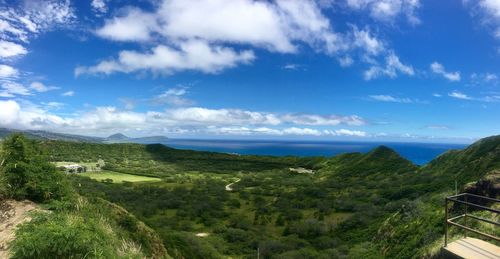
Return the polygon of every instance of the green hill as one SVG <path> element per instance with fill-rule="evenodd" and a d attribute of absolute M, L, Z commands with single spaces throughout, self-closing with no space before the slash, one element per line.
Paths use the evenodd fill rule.
<path fill-rule="evenodd" d="M 421 168 L 402 157 L 392 149 L 382 146 L 367 153 L 342 154 L 331 158 L 317 157 L 304 158 L 294 157 L 242 156 L 210 152 L 179 150 L 156 144 L 147 145 L 126 143 L 118 144 L 82 143 L 50 140 L 36 141 L 44 156 L 53 162 L 61 161 L 88 164 L 102 160 L 106 165 L 102 168 L 117 174 L 124 173 L 153 176 L 162 179 L 152 182 L 126 182 L 98 181 L 85 177 L 85 173 L 67 176 L 75 191 L 92 204 L 115 203 L 133 214 L 134 222 L 144 222 L 141 238 L 132 234 L 137 227 L 125 228 L 130 220 L 114 219 L 117 235 L 143 247 L 142 254 L 152 255 L 154 251 L 162 251 L 158 239 L 171 257 L 178 258 L 255 258 L 258 249 L 262 258 L 416 258 L 436 256 L 442 243 L 443 231 L 443 198 L 453 193 L 456 181 L 459 188 L 497 196 L 497 171 L 500 167 L 500 136 L 482 139 L 464 150 L 448 151 Z M 311 174 L 301 174 L 289 169 L 300 167 L 312 170 Z M 114 213 L 105 212 L 111 219 Z M 224 188 L 231 183 L 231 191 Z M 459 232 L 451 231 L 451 238 Z"/>

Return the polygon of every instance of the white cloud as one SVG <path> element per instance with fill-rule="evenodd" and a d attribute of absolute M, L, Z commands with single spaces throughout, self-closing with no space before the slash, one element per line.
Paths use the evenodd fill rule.
<path fill-rule="evenodd" d="M 351 136 L 360 137 L 364 137 L 368 136 L 368 133 L 361 131 L 353 130 L 341 129 L 339 130 L 326 130 L 325 129 L 324 134 L 328 135 L 337 136 Z"/>
<path fill-rule="evenodd" d="M 188 88 L 186 87 L 175 87 L 177 88 L 172 88 L 153 98 L 152 102 L 156 104 L 166 104 L 174 106 L 186 106 L 194 104 L 194 101 L 191 100 L 184 97 L 188 92 Z"/>
<path fill-rule="evenodd" d="M 377 20 L 385 22 L 394 22 L 398 16 L 404 16 L 410 24 L 415 25 L 420 24 L 420 19 L 416 16 L 416 11 L 420 6 L 420 0 L 346 0 L 347 6 L 355 10 L 368 10 L 371 17 Z"/>
<path fill-rule="evenodd" d="M 364 80 L 371 80 L 383 76 L 387 76 L 391 78 L 395 78 L 399 72 L 410 76 L 414 76 L 414 70 L 412 66 L 403 64 L 399 59 L 399 57 L 395 53 L 391 52 L 386 56 L 385 64 L 385 68 L 378 65 L 371 66 L 369 69 L 364 72 Z"/>
<path fill-rule="evenodd" d="M 367 54 L 372 55 L 377 55 L 383 51 L 385 50 L 384 43 L 372 35 L 372 34 L 369 29 L 360 30 L 355 26 L 353 26 L 353 42 L 354 46 L 355 46 L 362 49 L 366 51 Z"/>
<path fill-rule="evenodd" d="M 13 124 L 18 119 L 19 115 L 19 113 L 21 109 L 18 103 L 12 100 L 2 101 L 0 99 L 0 124 L 9 125 Z"/>
<path fill-rule="evenodd" d="M 487 72 L 489 73 L 472 73 L 470 77 L 470 85 L 497 85 L 499 81 L 498 78 L 497 74 Z"/>
<path fill-rule="evenodd" d="M 344 124 L 354 126 L 358 126 L 363 125 L 366 123 L 361 117 L 354 115 L 348 116 L 328 115 L 306 114 L 286 114 L 281 116 L 280 115 L 280 120 L 284 123 L 315 126 L 335 126 L 340 124 Z"/>
<path fill-rule="evenodd" d="M 17 77 L 19 73 L 18 70 L 10 66 L 6 65 L 0 64 L 0 79 L 9 78 L 13 78 Z"/>
<path fill-rule="evenodd" d="M 151 132 L 155 134 L 166 132 L 205 134 L 261 135 L 342 136 L 367 136 L 364 131 L 353 131 L 345 129 L 331 130 L 321 130 L 308 127 L 300 127 L 300 125 L 322 125 L 327 126 L 343 124 L 351 126 L 350 119 L 362 120 L 356 116 L 335 116 L 339 119 L 334 123 L 327 120 L 318 122 L 301 124 L 301 118 L 292 123 L 293 115 L 284 115 L 273 113 L 267 113 L 234 109 L 211 109 L 196 107 L 169 109 L 162 112 L 151 111 L 143 112 L 137 112 L 120 110 L 114 107 L 98 107 L 91 110 L 66 117 L 55 115 L 50 111 L 60 109 L 65 104 L 56 102 L 43 103 L 36 105 L 28 102 L 20 103 L 14 100 L 0 101 L 0 127 L 5 127 L 25 129 L 39 129 L 65 132 L 104 135 L 110 133 L 119 132 L 130 130 L 140 132 Z M 309 115 L 313 117 L 323 117 L 319 115 Z M 334 116 L 324 116 L 326 118 Z"/>
<path fill-rule="evenodd" d="M 157 17 L 153 14 L 144 12 L 137 8 L 128 8 L 124 16 L 118 16 L 106 21 L 105 26 L 97 30 L 96 34 L 104 38 L 119 41 L 145 41 L 150 40 L 152 31 L 158 30 L 159 26 L 157 23 Z"/>
<path fill-rule="evenodd" d="M 485 81 L 488 82 L 492 81 L 496 81 L 498 78 L 496 74 L 488 73 L 487 72 L 484 78 Z"/>
<path fill-rule="evenodd" d="M 430 66 L 431 70 L 435 73 L 441 75 L 450 81 L 460 81 L 461 78 L 460 73 L 459 71 L 453 72 L 447 72 L 442 64 L 441 64 L 437 62 L 433 62 Z"/>
<path fill-rule="evenodd" d="M 300 68 L 302 66 L 298 64 L 293 64 L 289 63 L 291 64 L 287 64 L 281 67 L 284 69 L 291 70 L 296 70 Z"/>
<path fill-rule="evenodd" d="M 449 130 L 450 128 L 449 126 L 443 125 L 427 125 L 426 127 L 427 129 L 436 130 Z"/>
<path fill-rule="evenodd" d="M 414 103 L 415 101 L 409 98 L 404 98 L 394 97 L 390 95 L 370 95 L 369 97 L 373 100 L 377 101 L 386 102 L 405 103 Z"/>
<path fill-rule="evenodd" d="M 320 130 L 308 128 L 291 127 L 282 129 L 276 129 L 265 127 L 250 128 L 248 127 L 209 127 L 205 130 L 209 133 L 220 135 L 262 135 L 285 136 L 317 136 L 338 136 L 361 137 L 365 137 L 369 135 L 363 131 L 354 131 L 345 129 L 335 130 Z"/>
<path fill-rule="evenodd" d="M 73 91 L 67 91 L 63 93 L 60 95 L 67 97 L 69 97 L 74 96 L 75 92 Z"/>
<path fill-rule="evenodd" d="M 436 93 L 435 93 L 431 95 L 437 98 L 443 97 L 441 96 L 443 95 Z"/>
<path fill-rule="evenodd" d="M 45 92 L 53 90 L 59 89 L 59 87 L 51 86 L 47 86 L 40 82 L 35 81 L 30 84 L 30 89 L 31 89 L 37 92 Z"/>
<path fill-rule="evenodd" d="M 17 95 L 28 96 L 26 95 L 31 95 L 29 89 L 24 86 L 23 85 L 13 81 L 5 81 L 1 83 L 0 97 L 13 97 Z"/>
<path fill-rule="evenodd" d="M 350 57 L 352 56 L 346 55 L 338 58 L 339 64 L 343 67 L 347 67 L 351 66 L 354 62 L 354 60 Z"/>
<path fill-rule="evenodd" d="M 108 8 L 106 2 L 106 0 L 92 0 L 91 5 L 92 9 L 96 12 L 101 13 L 103 13 L 107 12 Z"/>
<path fill-rule="evenodd" d="M 76 16 L 69 0 L 48 0 L 46 1 L 23 1 L 21 5 L 16 7 L 0 7 L 0 34 L 1 38 L 16 41 L 27 42 L 31 38 L 44 31 L 50 30 L 59 26 L 69 26 L 75 20 Z"/>
<path fill-rule="evenodd" d="M 78 67 L 74 70 L 76 76 L 86 73 L 94 74 L 99 73 L 110 74 L 116 72 L 124 72 L 149 71 L 160 74 L 171 73 L 178 71 L 191 70 L 198 70 L 207 73 L 217 73 L 224 69 L 236 66 L 238 64 L 247 64 L 255 59 L 253 52 L 249 50 L 237 52 L 230 48 L 218 46 L 212 46 L 203 41 L 196 41 L 194 40 L 181 43 L 180 47 L 175 49 L 167 46 L 161 45 L 154 48 L 148 53 L 141 53 L 134 51 L 121 51 L 117 60 L 109 60 L 100 62 L 98 65 L 91 67 Z"/>
<path fill-rule="evenodd" d="M 465 100 L 472 100 L 473 98 L 465 94 L 458 91 L 454 91 L 450 93 L 447 95 L 453 98 Z"/>
<path fill-rule="evenodd" d="M 337 58 L 342 66 L 350 66 L 354 61 L 352 53 L 363 56 L 365 60 L 374 59 L 378 56 L 387 54 L 386 44 L 375 35 L 368 27 L 361 29 L 354 25 L 349 26 L 344 33 L 335 32 L 330 24 L 330 20 L 322 13 L 324 4 L 319 5 L 314 1 L 302 0 L 292 1 L 280 0 L 274 1 L 236 0 L 202 0 L 194 2 L 190 1 L 174 0 L 169 1 L 163 0 L 151 10 L 143 10 L 136 7 L 126 7 L 114 17 L 107 19 L 102 27 L 96 30 L 96 35 L 110 40 L 135 42 L 148 47 L 149 51 L 124 50 L 120 52 L 118 58 L 102 61 L 94 66 L 80 66 L 75 69 L 75 75 L 100 73 L 109 74 L 116 72 L 130 73 L 148 70 L 154 73 L 169 74 L 186 70 L 201 71 L 205 73 L 216 73 L 235 66 L 252 62 L 256 58 L 250 48 L 262 48 L 272 52 L 287 53 L 296 53 L 304 46 Z M 197 50 L 204 50 L 200 59 Z"/>
<path fill-rule="evenodd" d="M 464 5 L 471 7 L 470 9 L 473 16 L 479 16 L 482 25 L 484 25 L 490 28 L 492 34 L 495 38 L 500 39 L 500 2 L 497 0 L 479 0 L 475 1 L 463 0 Z"/>
<path fill-rule="evenodd" d="M 9 58 L 18 56 L 23 55 L 27 53 L 27 50 L 21 45 L 11 42 L 3 40 L 0 40 L 0 58 Z"/>
<path fill-rule="evenodd" d="M 314 44 L 316 40 L 324 40 L 325 36 L 329 37 L 330 24 L 327 18 L 323 16 L 318 6 L 312 1 L 279 1 L 272 3 L 248 0 L 203 0 L 195 2 L 176 0 L 171 1 L 162 1 L 158 9 L 153 12 L 146 12 L 133 7 L 126 10 L 123 15 L 107 20 L 105 25 L 97 30 L 97 34 L 103 37 L 115 40 L 130 41 L 141 41 L 148 40 L 155 34 L 172 40 L 201 39 L 211 43 L 218 42 L 240 43 L 263 47 L 273 51 L 289 53 L 295 51 L 297 47 L 293 44 L 293 40 L 301 40 Z"/>
<path fill-rule="evenodd" d="M 63 103 L 57 102 L 51 101 L 53 102 L 44 102 L 40 103 L 45 107 L 46 110 L 57 110 L 61 109 L 61 108 L 66 105 Z"/>
<path fill-rule="evenodd" d="M 9 7 L 2 2 L 0 9 L 0 60 L 11 59 L 27 54 L 28 50 L 25 46 L 31 39 L 46 31 L 49 31 L 57 27 L 67 27 L 71 25 L 76 17 L 72 8 L 69 0 L 46 0 L 44 1 L 18 1 Z M 2 84 L 3 90 L 0 90 L 0 96 L 7 97 L 11 97 L 15 95 L 30 95 L 29 90 L 18 82 L 10 81 Z M 0 65 L 0 78 L 8 77 L 11 80 L 15 80 L 20 71 L 7 65 Z"/>

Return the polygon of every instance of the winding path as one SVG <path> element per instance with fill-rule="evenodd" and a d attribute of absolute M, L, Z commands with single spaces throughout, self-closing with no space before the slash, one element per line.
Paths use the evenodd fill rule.
<path fill-rule="evenodd" d="M 29 201 L 22 201 L 8 200 L 6 201 L 1 201 L 0 204 L 0 258 L 8 258 L 9 254 L 9 243 L 15 239 L 15 231 L 17 226 L 27 221 L 31 220 L 29 212 L 36 210 L 40 210 L 38 206 L 34 203 Z"/>
<path fill-rule="evenodd" d="M 233 191 L 233 189 L 231 187 L 232 185 L 240 181 L 242 179 L 237 179 L 236 181 L 229 184 L 225 186 L 225 190 L 228 191 Z"/>

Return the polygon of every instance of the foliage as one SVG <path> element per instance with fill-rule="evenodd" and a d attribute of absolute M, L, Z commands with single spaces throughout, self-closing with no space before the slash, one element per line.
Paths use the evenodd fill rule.
<path fill-rule="evenodd" d="M 117 253 L 113 247 L 114 243 L 110 242 L 113 238 L 112 234 L 109 230 L 103 223 L 91 218 L 83 218 L 80 216 L 63 213 L 51 214 L 44 213 L 36 216 L 30 223 L 22 225 L 16 233 L 16 238 L 12 246 L 13 258 L 109 258 L 118 257 Z"/>
<path fill-rule="evenodd" d="M 87 198 L 78 196 L 65 175 L 61 172 L 56 171 L 55 167 L 45 159 L 43 152 L 38 147 L 38 142 L 26 140 L 23 135 L 16 134 L 3 141 L 0 174 L 0 186 L 4 196 L 19 199 L 27 199 L 45 203 L 45 208 L 52 211 L 34 215 L 33 220 L 20 226 L 16 232 L 16 238 L 12 245 L 13 258 L 142 258 L 146 256 L 154 258 L 168 258 L 167 252 L 156 233 L 122 208 L 105 200 L 92 198 L 90 203 Z"/>
<path fill-rule="evenodd" d="M 261 258 L 415 258 L 428 256 L 442 238 L 442 202 L 457 180 L 459 185 L 478 179 L 491 170 L 500 168 L 500 137 L 491 137 L 479 142 L 462 151 L 449 151 L 423 167 L 417 167 L 387 147 L 380 147 L 366 154 L 356 153 L 340 155 L 332 158 L 317 158 L 239 156 L 227 154 L 172 149 L 161 145 L 73 143 L 58 141 L 45 141 L 40 144 L 53 162 L 60 161 L 89 162 L 104 159 L 107 170 L 162 178 L 156 182 L 129 182 L 110 184 L 75 175 L 69 177 L 75 189 L 95 206 L 86 214 L 90 219 L 104 214 L 114 234 L 141 246 L 146 254 L 161 254 L 165 246 L 174 258 L 254 258 L 259 251 Z M 104 205 L 107 200 L 124 207 L 134 215 L 108 211 Z M 290 171 L 289 167 L 302 167 L 314 170 L 314 174 L 298 174 Z M 140 220 L 158 232 L 159 238 L 145 225 L 140 226 Z M 225 186 L 230 183 L 233 191 L 226 191 Z M 208 233 L 204 238 L 195 233 Z"/>
<path fill-rule="evenodd" d="M 13 197 L 17 199 L 29 199 L 38 202 L 45 202 L 53 200 L 59 200 L 70 197 L 72 191 L 63 174 L 55 170 L 55 167 L 46 161 L 42 153 L 32 141 L 26 140 L 24 136 L 20 134 L 14 134 L 2 142 L 2 166 L 0 170 L 2 181 L 5 185 L 4 189 L 8 197 Z"/>

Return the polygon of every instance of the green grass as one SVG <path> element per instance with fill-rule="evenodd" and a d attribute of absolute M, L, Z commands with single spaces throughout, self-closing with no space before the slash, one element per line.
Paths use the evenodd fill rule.
<path fill-rule="evenodd" d="M 161 179 L 155 177 L 141 176 L 128 174 L 109 171 L 104 171 L 100 172 L 88 172 L 79 174 L 77 175 L 89 177 L 96 180 L 102 181 L 106 179 L 110 179 L 114 181 L 112 182 L 114 183 L 133 182 L 154 182 L 161 181 Z"/>

